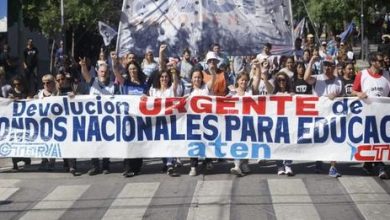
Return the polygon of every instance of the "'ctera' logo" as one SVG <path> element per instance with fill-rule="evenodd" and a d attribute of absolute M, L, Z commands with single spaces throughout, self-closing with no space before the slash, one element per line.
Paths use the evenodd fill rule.
<path fill-rule="evenodd" d="M 215 158 L 228 158 L 241 159 L 245 158 L 254 159 L 269 159 L 271 156 L 271 151 L 269 145 L 262 143 L 252 143 L 249 145 L 246 143 L 241 142 L 239 143 L 233 143 L 231 144 L 227 142 L 223 142 L 221 139 L 221 134 L 212 142 L 191 142 L 188 146 L 189 150 L 188 151 L 188 157 Z"/>
<path fill-rule="evenodd" d="M 362 145 L 357 147 L 357 151 L 354 156 L 357 161 L 382 161 L 385 155 L 386 156 L 387 154 L 387 158 L 384 160 L 390 160 L 390 145 Z"/>

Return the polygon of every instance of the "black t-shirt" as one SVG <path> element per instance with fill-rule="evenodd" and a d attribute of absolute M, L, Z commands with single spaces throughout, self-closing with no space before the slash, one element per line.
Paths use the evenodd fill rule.
<path fill-rule="evenodd" d="M 38 49 L 35 47 L 31 47 L 33 48 L 25 48 L 24 51 L 24 58 L 25 62 L 29 69 L 30 68 L 35 68 L 37 66 L 38 62 Z"/>
<path fill-rule="evenodd" d="M 298 94 L 312 94 L 312 85 L 310 85 L 305 81 L 302 79 L 293 78 L 292 86 L 293 92 L 293 93 Z"/>
<path fill-rule="evenodd" d="M 353 78 L 349 80 L 347 80 L 342 77 L 340 77 L 340 79 L 342 83 L 342 91 L 341 96 L 352 96 L 352 90 L 354 82 L 354 79 Z"/>

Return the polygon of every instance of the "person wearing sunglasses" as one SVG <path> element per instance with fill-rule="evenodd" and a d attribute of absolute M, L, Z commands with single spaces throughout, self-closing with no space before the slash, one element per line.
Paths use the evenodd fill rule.
<path fill-rule="evenodd" d="M 304 79 L 308 84 L 313 86 L 313 94 L 320 97 L 327 97 L 331 100 L 341 95 L 342 91 L 342 82 L 335 73 L 335 63 L 332 57 L 328 56 L 323 60 L 322 65 L 323 66 L 322 73 L 318 75 L 312 75 L 312 65 L 320 58 L 314 54 L 309 63 L 309 65 L 305 72 Z M 337 177 L 341 177 L 341 174 L 337 171 L 336 166 L 336 161 L 331 161 L 331 165 L 329 171 L 329 176 L 337 178 Z M 321 172 L 322 168 L 322 162 L 317 160 L 315 168 L 317 173 Z"/>

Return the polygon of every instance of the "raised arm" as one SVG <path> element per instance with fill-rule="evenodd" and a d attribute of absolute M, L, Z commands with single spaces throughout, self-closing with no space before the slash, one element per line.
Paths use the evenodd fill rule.
<path fill-rule="evenodd" d="M 250 75 L 253 76 L 252 87 L 252 91 L 253 95 L 258 95 L 259 93 L 259 86 L 261 78 L 261 67 L 260 60 L 259 62 L 256 58 L 253 63 L 252 61 L 252 66 Z"/>
<path fill-rule="evenodd" d="M 90 72 L 88 70 L 86 62 L 86 57 L 82 58 L 79 57 L 80 61 L 79 60 L 79 64 L 81 67 L 81 72 L 83 77 L 87 83 L 90 83 L 92 78 Z"/>
<path fill-rule="evenodd" d="M 120 85 L 123 85 L 125 81 L 125 80 L 121 74 L 119 70 L 119 62 L 117 57 L 116 52 L 111 52 L 112 65 L 114 74 L 116 78 L 116 79 Z"/>
<path fill-rule="evenodd" d="M 304 75 L 304 79 L 308 84 L 313 85 L 315 82 L 315 78 L 312 77 L 312 67 L 314 63 L 318 60 L 318 56 L 313 56 L 309 62 L 309 63 L 307 67 Z"/>
<path fill-rule="evenodd" d="M 209 91 L 212 91 L 213 87 L 214 88 L 216 80 L 216 75 L 217 73 L 215 68 L 214 67 L 210 67 L 209 71 L 212 77 L 211 80 L 208 81 L 206 85 Z"/>
<path fill-rule="evenodd" d="M 172 78 L 172 88 L 174 92 L 175 98 L 177 95 L 177 90 L 179 83 L 179 78 L 176 70 L 174 69 L 171 70 Z"/>
<path fill-rule="evenodd" d="M 165 52 L 167 48 L 167 45 L 165 44 L 161 44 L 159 50 L 159 67 L 160 71 L 165 71 L 167 70 L 166 61 L 166 56 Z"/>

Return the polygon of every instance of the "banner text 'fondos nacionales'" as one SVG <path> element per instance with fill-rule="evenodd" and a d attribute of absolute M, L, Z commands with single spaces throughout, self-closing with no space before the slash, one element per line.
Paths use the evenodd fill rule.
<path fill-rule="evenodd" d="M 202 96 L 171 98 L 132 97 L 133 96 L 82 96 L 74 98 L 62 97 L 52 97 L 41 100 L 31 100 L 13 101 L 1 98 L 0 105 L 2 115 L 0 119 L 0 157 L 109 157 L 122 158 L 145 157 L 202 157 L 313 160 L 364 161 L 389 161 L 390 128 L 390 116 L 381 110 L 387 107 L 389 100 L 385 98 L 373 98 L 365 100 L 359 100 L 355 98 L 340 98 L 333 100 L 311 96 L 263 96 L 241 97 L 222 97 Z"/>

